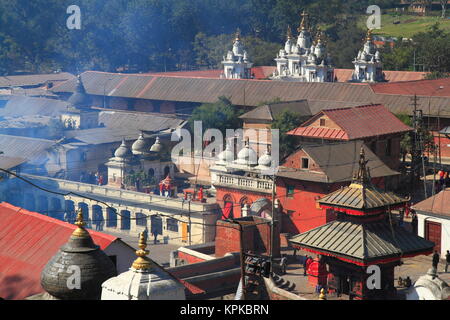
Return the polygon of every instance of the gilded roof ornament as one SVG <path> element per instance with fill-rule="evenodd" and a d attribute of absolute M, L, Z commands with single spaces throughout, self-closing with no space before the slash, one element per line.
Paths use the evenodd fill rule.
<path fill-rule="evenodd" d="M 373 33 L 372 29 L 368 29 L 368 31 L 366 37 L 366 41 L 370 41 L 371 42 L 373 40 L 372 31 Z"/>
<path fill-rule="evenodd" d="M 319 299 L 320 300 L 327 300 L 325 292 L 325 290 L 323 287 L 320 292 Z"/>
<path fill-rule="evenodd" d="M 353 183 L 356 183 L 364 186 L 369 185 L 371 184 L 369 171 L 367 166 L 368 160 L 366 162 L 365 157 L 365 153 L 364 148 L 365 147 L 361 146 L 360 154 L 359 167 L 357 172 L 355 176 L 354 175 Z"/>
<path fill-rule="evenodd" d="M 290 26 L 288 26 L 287 29 L 287 40 L 292 40 L 292 31 Z"/>
<path fill-rule="evenodd" d="M 72 234 L 73 236 L 81 238 L 89 237 L 89 233 L 88 232 L 84 227 L 86 224 L 83 218 L 83 215 L 82 208 L 79 208 L 77 212 L 77 215 L 75 224 L 77 227 L 77 228 Z"/>
<path fill-rule="evenodd" d="M 309 29 L 308 20 L 309 15 L 304 9 L 300 16 L 302 17 L 301 23 L 299 28 L 298 30 L 299 32 L 304 31 L 308 29 Z"/>
<path fill-rule="evenodd" d="M 235 41 L 241 41 L 241 33 L 239 28 L 238 28 L 235 35 Z"/>
<path fill-rule="evenodd" d="M 149 252 L 150 251 L 146 250 L 147 245 L 147 241 L 146 236 L 142 231 L 139 236 L 139 239 L 138 246 L 140 249 L 136 251 L 136 255 L 139 257 L 132 263 L 132 268 L 138 270 L 148 270 L 152 269 L 153 265 L 151 261 L 147 256 Z"/>

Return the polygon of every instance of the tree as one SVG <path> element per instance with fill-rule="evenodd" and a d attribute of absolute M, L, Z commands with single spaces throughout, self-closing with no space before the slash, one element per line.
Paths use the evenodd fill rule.
<path fill-rule="evenodd" d="M 225 138 L 226 129 L 237 129 L 242 128 L 242 120 L 238 117 L 243 114 L 243 110 L 239 109 L 231 103 L 231 102 L 228 98 L 221 96 L 216 103 L 211 103 L 203 104 L 193 110 L 192 116 L 189 120 L 189 126 L 193 131 L 194 125 L 194 121 L 201 121 L 202 125 L 203 131 L 214 128 L 220 129 Z"/>
<path fill-rule="evenodd" d="M 446 18 L 446 13 L 448 2 L 448 0 L 439 0 L 440 6 L 441 4 L 442 11 L 441 18 L 444 19 Z"/>
<path fill-rule="evenodd" d="M 271 126 L 272 129 L 278 129 L 280 134 L 279 148 L 280 152 L 280 156 L 283 158 L 290 154 L 296 147 L 296 139 L 294 136 L 288 135 L 286 133 L 298 127 L 301 123 L 301 116 L 297 113 L 290 111 L 286 109 L 281 112 L 275 116 Z"/>

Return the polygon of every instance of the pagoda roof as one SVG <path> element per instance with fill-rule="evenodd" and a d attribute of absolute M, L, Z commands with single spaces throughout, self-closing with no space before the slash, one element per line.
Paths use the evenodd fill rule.
<path fill-rule="evenodd" d="M 293 237 L 290 241 L 294 246 L 296 245 L 308 250 L 324 255 L 333 256 L 341 260 L 364 266 L 377 263 L 385 263 L 393 261 L 403 257 L 409 257 L 421 254 L 428 254 L 432 252 L 434 243 L 424 239 L 397 226 L 389 224 L 389 221 L 383 220 L 375 222 L 334 221 L 319 227 Z"/>
<path fill-rule="evenodd" d="M 383 207 L 401 205 L 409 200 L 398 196 L 393 193 L 380 190 L 373 186 L 363 187 L 358 184 L 352 183 L 350 186 L 342 188 L 320 199 L 318 202 L 322 205 L 333 207 L 342 207 L 356 209 L 374 209 Z"/>
<path fill-rule="evenodd" d="M 319 204 L 330 207 L 340 207 L 359 210 L 372 210 L 374 209 L 400 205 L 408 201 L 408 199 L 403 198 L 394 194 L 394 193 L 381 190 L 372 185 L 370 172 L 365 159 L 365 152 L 363 147 L 361 147 L 359 164 L 359 168 L 355 175 L 351 184 L 327 195 L 318 200 Z"/>

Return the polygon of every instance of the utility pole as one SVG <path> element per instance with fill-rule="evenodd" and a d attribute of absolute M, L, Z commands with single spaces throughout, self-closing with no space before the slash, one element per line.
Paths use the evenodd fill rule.
<path fill-rule="evenodd" d="M 240 257 L 241 275 L 242 291 L 241 300 L 246 300 L 246 291 L 245 270 L 245 265 L 244 244 L 244 238 L 243 233 L 244 229 L 242 225 L 237 221 L 232 221 L 239 226 L 239 231 L 240 251 Z"/>
<path fill-rule="evenodd" d="M 275 227 L 275 189 L 276 177 L 274 173 L 273 177 L 272 194 L 272 208 L 271 213 L 272 211 L 271 231 L 270 251 L 270 270 L 272 274 L 273 272 L 273 268 L 274 262 L 273 264 L 274 253 L 275 233 L 274 231 Z"/>
<path fill-rule="evenodd" d="M 188 208 L 188 231 L 189 241 L 189 245 L 190 247 L 192 243 L 191 234 L 192 234 L 191 229 L 191 200 L 189 197 Z"/>
<path fill-rule="evenodd" d="M 411 182 L 410 186 L 413 191 L 417 180 L 420 179 L 420 171 L 419 166 L 422 166 L 422 171 L 424 182 L 424 188 L 425 198 L 427 198 L 426 175 L 424 155 L 424 138 L 423 115 L 423 111 L 417 108 L 418 104 L 418 99 L 416 94 L 412 99 L 412 106 L 414 107 L 413 116 L 414 139 L 413 140 L 412 146 L 411 173 Z"/>

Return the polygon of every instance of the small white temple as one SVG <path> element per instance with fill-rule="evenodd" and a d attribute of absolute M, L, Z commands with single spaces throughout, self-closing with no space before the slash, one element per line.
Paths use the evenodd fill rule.
<path fill-rule="evenodd" d="M 234 41 L 232 51 L 228 51 L 227 56 L 223 58 L 222 65 L 223 63 L 224 69 L 223 73 L 221 76 L 222 78 L 233 79 L 248 79 L 252 78 L 251 69 L 253 65 L 249 60 L 249 58 L 240 37 L 240 32 L 239 29 L 236 33 L 236 37 Z"/>
<path fill-rule="evenodd" d="M 163 145 L 157 136 L 152 146 L 142 133 L 137 140 L 133 144 L 131 148 L 129 147 L 124 139 L 119 147 L 114 153 L 114 157 L 110 158 L 106 165 L 108 169 L 108 185 L 119 187 L 123 187 L 126 182 L 126 177 L 132 175 L 140 181 L 136 184 L 134 181 L 133 187 L 144 187 L 140 184 L 155 184 L 169 175 L 174 176 L 174 165 L 171 160 L 164 158 L 163 151 Z"/>
<path fill-rule="evenodd" d="M 366 40 L 363 49 L 359 51 L 357 56 L 353 62 L 355 69 L 353 72 L 351 82 L 382 82 L 386 81 L 385 76 L 382 69 L 383 65 L 381 59 L 381 55 L 374 44 L 371 30 L 368 30 Z"/>
<path fill-rule="evenodd" d="M 333 82 L 335 79 L 334 74 L 334 70 L 331 59 L 327 52 L 325 44 L 323 42 L 323 33 L 319 30 L 316 41 L 313 41 L 308 20 L 309 15 L 303 10 L 301 23 L 298 30 L 299 34 L 296 42 L 293 41 L 292 33 L 290 27 L 288 27 L 287 38 L 284 48 L 279 51 L 275 60 L 277 64 L 276 70 L 270 79 L 277 80 L 307 82 Z"/>
<path fill-rule="evenodd" d="M 138 257 L 133 263 L 129 271 L 122 273 L 116 277 L 110 278 L 102 284 L 102 289 L 101 300 L 186 300 L 185 287 L 175 278 L 148 258 L 149 251 L 145 250 L 147 246 L 145 233 L 141 233 L 139 237 L 139 250 L 135 252 Z"/>

